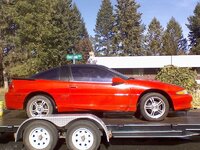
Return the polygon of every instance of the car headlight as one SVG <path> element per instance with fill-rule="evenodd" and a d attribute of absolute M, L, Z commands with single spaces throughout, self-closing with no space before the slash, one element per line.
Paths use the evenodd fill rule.
<path fill-rule="evenodd" d="M 178 95 L 183 95 L 188 94 L 187 90 L 182 90 L 175 93 Z"/>

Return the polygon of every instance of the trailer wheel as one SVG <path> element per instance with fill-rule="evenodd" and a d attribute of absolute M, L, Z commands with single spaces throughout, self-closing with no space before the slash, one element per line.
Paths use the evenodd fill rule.
<path fill-rule="evenodd" d="M 147 93 L 149 94 L 145 94 L 141 99 L 139 107 L 140 108 L 140 112 L 141 114 L 144 118 L 145 119 L 149 121 L 160 121 L 164 119 L 167 115 L 169 111 L 169 103 L 167 99 L 162 95 L 158 93 Z"/>
<path fill-rule="evenodd" d="M 53 112 L 53 106 L 51 102 L 51 98 L 47 96 L 41 95 L 37 95 L 33 97 L 28 101 L 26 108 L 26 112 L 28 117 L 32 117 L 40 115 L 45 115 L 52 114 Z"/>
<path fill-rule="evenodd" d="M 58 139 L 58 132 L 55 126 L 48 122 L 44 121 L 35 121 L 31 123 L 25 128 L 23 135 L 23 142 L 26 148 L 26 149 L 33 150 L 53 150 L 57 143 Z"/>
<path fill-rule="evenodd" d="M 66 140 L 67 147 L 71 150 L 97 150 L 100 144 L 101 138 L 100 132 L 97 126 L 93 123 L 89 121 L 78 121 L 76 122 L 75 122 L 67 129 Z"/>

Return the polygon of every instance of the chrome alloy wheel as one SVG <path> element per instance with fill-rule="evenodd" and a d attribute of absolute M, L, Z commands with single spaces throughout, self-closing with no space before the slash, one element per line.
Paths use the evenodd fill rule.
<path fill-rule="evenodd" d="M 166 111 L 165 107 L 165 103 L 161 98 L 157 97 L 151 97 L 145 102 L 144 107 L 144 109 L 146 113 L 149 117 L 154 118 L 154 119 L 159 118 L 164 115 L 165 111 Z"/>
<path fill-rule="evenodd" d="M 43 149 L 47 147 L 50 143 L 50 135 L 48 131 L 46 129 L 38 127 L 39 128 L 35 128 L 34 131 L 33 129 L 29 135 L 29 141 L 32 147 L 34 147 L 36 149 Z"/>
<path fill-rule="evenodd" d="M 92 133 L 89 129 L 85 128 L 80 128 L 76 130 L 75 130 L 73 134 L 72 135 L 72 141 L 73 145 L 77 148 L 75 149 L 82 150 L 86 150 L 91 148 L 93 144 L 94 140 L 94 137 Z"/>
<path fill-rule="evenodd" d="M 31 116 L 45 115 L 49 114 L 49 105 L 46 101 L 41 99 L 36 99 L 38 100 L 33 101 L 30 106 L 30 110 Z"/>

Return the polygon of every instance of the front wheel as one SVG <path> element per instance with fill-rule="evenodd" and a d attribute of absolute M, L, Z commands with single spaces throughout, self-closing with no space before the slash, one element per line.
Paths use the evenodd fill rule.
<path fill-rule="evenodd" d="M 67 147 L 71 150 L 97 150 L 100 144 L 101 138 L 100 132 L 97 126 L 93 123 L 89 121 L 78 121 L 76 122 L 75 122 L 67 129 L 66 140 Z"/>
<path fill-rule="evenodd" d="M 58 132 L 55 126 L 50 123 L 49 123 L 45 121 L 35 121 L 31 123 L 25 128 L 23 136 L 23 142 L 26 148 L 26 149 L 33 150 L 53 150 L 57 143 L 58 139 Z"/>
<path fill-rule="evenodd" d="M 167 115 L 169 111 L 169 103 L 167 99 L 162 95 L 158 93 L 149 93 L 142 96 L 139 107 L 140 108 L 140 112 L 142 116 L 145 119 L 149 121 L 160 121 L 164 119 Z"/>

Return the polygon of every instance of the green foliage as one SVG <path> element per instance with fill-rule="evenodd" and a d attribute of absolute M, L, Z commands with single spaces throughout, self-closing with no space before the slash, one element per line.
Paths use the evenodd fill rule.
<path fill-rule="evenodd" d="M 52 0 L 39 0 L 35 1 L 31 0 L 21 0 L 19 1 L 13 1 L 16 3 L 2 3 L 1 8 L 1 12 L 0 16 L 2 19 L 0 26 L 0 30 L 3 36 L 4 45 L 3 47 L 9 49 L 5 54 L 4 61 L 4 65 L 9 76 L 27 76 L 43 70 L 45 70 L 57 66 L 63 65 L 67 63 L 65 58 L 67 54 L 72 53 L 73 50 L 76 53 L 87 53 L 91 49 L 82 49 L 82 51 L 77 50 L 76 45 L 80 43 L 83 39 L 88 38 L 88 34 L 83 20 L 79 11 L 76 5 L 72 5 L 72 0 L 60 0 L 56 1 Z M 83 63 L 87 61 L 87 57 L 84 57 Z"/>
<path fill-rule="evenodd" d="M 165 32 L 164 31 L 163 40 L 163 54 L 168 55 L 173 55 L 184 54 L 184 53 L 187 48 L 187 42 L 185 38 L 183 38 L 182 29 L 179 23 L 172 17 L 167 25 L 167 28 Z"/>
<path fill-rule="evenodd" d="M 150 24 L 149 24 L 147 33 L 145 37 L 145 46 L 146 54 L 148 55 L 152 55 L 156 56 L 158 55 L 162 55 L 162 46 L 163 46 L 162 42 L 163 30 L 164 30 L 159 21 L 155 18 L 153 18 L 153 19 Z"/>
<path fill-rule="evenodd" d="M 81 53 L 83 57 L 83 60 L 82 60 L 77 63 L 81 64 L 79 63 L 85 63 L 85 60 L 88 60 L 89 56 L 89 52 L 93 51 L 92 45 L 89 39 L 90 38 L 85 38 L 81 40 L 80 39 L 79 43 L 76 44 L 75 48 L 77 52 L 77 53 Z"/>
<path fill-rule="evenodd" d="M 113 8 L 111 4 L 110 0 L 103 0 L 102 3 L 101 7 L 97 15 L 95 30 L 95 43 L 96 52 L 100 55 L 105 55 L 107 56 L 111 54 L 112 52 L 112 44 L 113 32 L 112 32 L 114 24 L 114 19 Z"/>
<path fill-rule="evenodd" d="M 73 7 L 73 11 L 75 18 L 76 16 L 76 22 L 78 23 L 74 23 L 78 25 L 75 30 L 77 30 L 78 35 L 76 35 L 76 39 L 74 43 L 75 43 L 74 46 L 75 53 L 79 53 L 82 54 L 83 58 L 84 59 L 78 62 L 79 63 L 84 63 L 88 60 L 89 56 L 89 52 L 92 51 L 93 51 L 92 45 L 89 39 L 89 36 L 86 28 L 85 27 L 85 23 L 82 17 L 81 18 L 81 14 L 76 5 L 74 3 Z"/>
<path fill-rule="evenodd" d="M 171 66 L 167 66 L 162 69 L 161 70 L 156 76 L 156 79 L 161 81 L 164 82 L 168 83 L 173 84 L 184 87 L 185 88 L 190 91 L 192 91 L 197 88 L 197 84 L 196 80 L 197 74 L 196 72 L 188 68 L 181 68 L 173 66 L 169 65 Z"/>
<path fill-rule="evenodd" d="M 194 11 L 194 15 L 189 17 L 188 19 L 189 23 L 188 25 L 187 23 L 187 27 L 188 27 L 190 31 L 189 36 L 191 49 L 191 54 L 200 55 L 200 18 L 199 20 L 200 16 L 200 3 L 197 3 L 197 4 Z"/>
<path fill-rule="evenodd" d="M 116 11 L 115 18 L 114 35 L 114 39 L 115 49 L 117 50 L 117 54 L 121 55 L 130 56 L 134 56 L 134 55 L 138 56 L 143 55 L 143 52 L 141 48 L 142 35 L 143 31 L 143 27 L 141 24 L 141 13 L 138 12 L 139 5 L 137 4 L 135 0 L 117 0 Z"/>
<path fill-rule="evenodd" d="M 192 103 L 192 107 L 195 108 L 196 108 L 200 109 L 200 86 L 198 89 L 193 91 L 192 94 L 193 99 Z"/>

